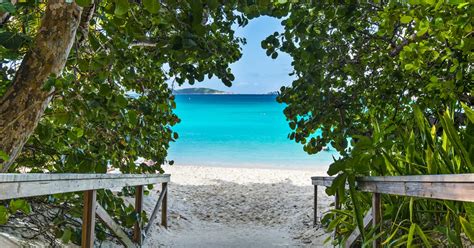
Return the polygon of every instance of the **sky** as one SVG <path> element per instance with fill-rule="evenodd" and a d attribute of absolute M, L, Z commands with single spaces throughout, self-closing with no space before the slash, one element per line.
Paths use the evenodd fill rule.
<path fill-rule="evenodd" d="M 288 75 L 292 70 L 291 64 L 292 60 L 290 56 L 284 53 L 279 52 L 279 56 L 274 60 L 267 56 L 265 50 L 261 48 L 261 41 L 276 31 L 282 32 L 281 20 L 269 17 L 260 17 L 251 20 L 247 26 L 237 28 L 236 33 L 238 36 L 246 38 L 247 44 L 242 47 L 242 56 L 240 60 L 230 66 L 235 77 L 235 80 L 230 88 L 225 86 L 218 78 L 214 77 L 193 85 L 185 84 L 178 88 L 202 87 L 215 89 L 238 94 L 264 94 L 270 92 L 279 90 L 282 85 L 290 85 L 292 81 L 292 77 Z"/>

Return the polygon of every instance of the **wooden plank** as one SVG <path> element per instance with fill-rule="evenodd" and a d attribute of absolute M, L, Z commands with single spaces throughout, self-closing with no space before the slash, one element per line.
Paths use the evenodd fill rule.
<path fill-rule="evenodd" d="M 318 196 L 318 185 L 314 185 L 314 208 L 313 206 L 314 213 L 313 218 L 314 216 L 313 223 L 313 227 L 316 227 L 317 223 L 317 206 L 318 198 L 317 200 Z"/>
<path fill-rule="evenodd" d="M 94 190 L 84 191 L 84 203 L 82 221 L 82 237 L 81 246 L 84 248 L 90 248 L 94 247 L 94 238 L 95 220 L 96 198 L 96 191 Z"/>
<path fill-rule="evenodd" d="M 134 175 L 124 174 L 42 174 L 25 174 L 10 174 L 10 178 L 0 174 L 0 178 L 5 179 L 5 181 L 0 181 L 0 200 L 37 196 L 80 191 L 103 189 L 119 187 L 153 184 L 161 183 L 170 181 L 170 175 L 152 174 Z M 18 182 L 11 181 L 18 178 Z"/>
<path fill-rule="evenodd" d="M 311 177 L 312 183 L 314 185 L 323 186 L 327 187 L 331 186 L 333 181 L 335 177 L 323 177 L 320 176 L 316 177 Z"/>
<path fill-rule="evenodd" d="M 331 186 L 335 178 L 336 177 L 326 177 L 318 176 L 316 177 L 311 177 L 312 181 L 312 185 L 316 185 L 320 186 L 329 187 Z M 349 189 L 349 185 L 347 183 L 345 186 L 345 189 Z"/>
<path fill-rule="evenodd" d="M 162 205 L 162 213 L 161 224 L 166 228 L 168 228 L 168 223 L 167 219 L 168 211 L 168 183 L 162 183 L 164 189 L 165 187 L 166 189 L 163 200 Z"/>
<path fill-rule="evenodd" d="M 469 174 L 453 174 L 431 175 L 423 175 L 401 176 L 382 176 L 362 177 L 358 177 L 356 181 L 375 181 L 377 182 L 381 181 L 390 182 L 421 182 L 458 182 L 465 183 L 467 182 L 474 183 L 474 172 Z"/>
<path fill-rule="evenodd" d="M 167 192 L 167 188 L 164 184 L 162 187 L 162 189 L 157 202 L 151 215 L 149 219 L 149 221 L 146 227 L 145 228 L 145 234 L 147 234 L 151 228 L 152 225 L 155 219 L 160 208 L 164 197 Z"/>
<path fill-rule="evenodd" d="M 142 178 L 168 178 L 169 180 L 170 174 L 104 174 L 82 173 L 0 173 L 0 183 L 9 182 L 14 182 L 37 181 L 73 180 L 94 179 L 128 179 L 133 178 L 137 179 Z"/>
<path fill-rule="evenodd" d="M 122 229 L 120 225 L 116 223 L 113 219 L 100 204 L 97 204 L 96 213 L 96 214 L 107 227 L 115 234 L 122 244 L 126 247 L 136 247 L 136 246 Z"/>
<path fill-rule="evenodd" d="M 360 236 L 361 234 L 361 232 L 359 228 L 356 228 L 350 235 L 346 241 L 344 247 L 346 248 L 351 248 Z M 363 224 L 364 228 L 367 228 L 372 222 L 372 208 L 370 208 L 365 216 L 364 215 Z"/>
<path fill-rule="evenodd" d="M 138 221 L 134 224 L 133 241 L 140 245 L 141 247 L 142 243 L 142 227 L 141 216 L 143 209 L 143 186 L 141 185 L 135 187 L 135 211 L 138 215 L 139 216 Z"/>
<path fill-rule="evenodd" d="M 375 229 L 377 227 L 376 226 L 381 224 L 382 218 L 381 196 L 381 194 L 379 193 L 373 193 L 372 200 L 372 225 Z M 374 239 L 373 246 L 375 248 L 380 248 L 381 246 L 380 238 Z M 376 235 L 381 231 L 381 227 L 379 225 L 378 230 L 378 232 L 375 232 L 375 236 Z"/>
<path fill-rule="evenodd" d="M 437 199 L 461 201 L 470 202 L 474 202 L 474 182 L 409 182 L 387 181 L 357 181 L 357 189 L 364 192 L 367 192 L 408 196 Z"/>

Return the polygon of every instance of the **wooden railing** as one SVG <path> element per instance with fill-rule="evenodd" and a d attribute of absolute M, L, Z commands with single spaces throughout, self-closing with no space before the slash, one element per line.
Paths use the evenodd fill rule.
<path fill-rule="evenodd" d="M 149 230 L 161 206 L 162 212 L 161 222 L 163 226 L 167 227 L 167 197 L 168 185 L 170 178 L 170 174 L 59 174 L 0 174 L 0 200 L 3 200 L 63 193 L 84 191 L 84 203 L 82 221 L 82 247 L 94 247 L 94 239 L 95 216 L 98 216 L 101 220 L 117 237 L 126 247 L 136 247 L 142 245 L 144 237 Z M 135 224 L 133 232 L 133 242 L 122 229 L 96 200 L 96 190 L 116 188 L 128 186 L 135 186 L 135 211 L 140 214 L 143 210 L 143 185 L 162 183 L 162 189 L 152 214 L 146 227 L 139 221 Z"/>
<path fill-rule="evenodd" d="M 377 226 L 381 222 L 382 214 L 381 194 L 386 194 L 435 199 L 460 201 L 467 202 L 474 202 L 474 174 L 454 174 L 452 175 L 433 175 L 411 176 L 387 176 L 359 177 L 356 181 L 356 189 L 360 191 L 373 193 L 372 200 L 372 207 L 364 218 L 364 227 L 370 226 L 371 222 L 373 226 Z M 311 179 L 314 186 L 314 225 L 317 225 L 317 192 L 318 186 L 330 187 L 334 178 L 332 177 L 312 177 Z M 350 247 L 356 242 L 360 235 L 360 230 L 356 229 L 345 242 L 345 247 Z M 340 209 L 339 197 L 336 193 L 335 202 L 335 207 Z M 380 239 L 375 239 L 373 245 L 375 247 L 380 247 Z"/>

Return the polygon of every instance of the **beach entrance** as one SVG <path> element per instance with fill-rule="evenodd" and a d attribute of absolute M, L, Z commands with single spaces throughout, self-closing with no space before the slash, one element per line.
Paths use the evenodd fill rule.
<path fill-rule="evenodd" d="M 310 181 L 310 176 L 326 174 L 327 166 L 340 155 L 333 149 L 309 156 L 298 143 L 288 137 L 291 130 L 283 113 L 285 105 L 276 102 L 277 92 L 282 85 L 288 85 L 294 79 L 287 75 L 291 70 L 291 58 L 283 54 L 276 60 L 270 59 L 261 47 L 261 41 L 273 32 L 282 30 L 281 20 L 265 17 L 250 21 L 245 28 L 237 30 L 237 34 L 247 38 L 247 43 L 243 48 L 243 57 L 231 67 L 236 77 L 232 87 L 226 88 L 218 79 L 210 79 L 198 84 L 199 88 L 186 86 L 174 88 L 177 114 L 182 121 L 174 127 L 180 138 L 170 146 L 168 159 L 174 160 L 174 165 L 165 167 L 165 171 L 172 174 L 170 209 L 171 222 L 169 231 L 159 233 L 155 240 L 167 247 L 295 247 L 314 244 L 320 247 L 328 236 L 322 230 L 313 228 L 313 188 Z M 329 197 L 322 197 L 320 201 L 321 209 L 326 211 L 331 201 Z M 319 196 L 326 196 L 322 189 Z"/>

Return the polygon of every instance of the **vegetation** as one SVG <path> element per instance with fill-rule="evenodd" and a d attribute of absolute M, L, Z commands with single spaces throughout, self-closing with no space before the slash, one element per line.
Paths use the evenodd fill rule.
<path fill-rule="evenodd" d="M 162 172 L 161 166 L 165 161 L 169 142 L 179 137 L 170 128 L 180 120 L 173 112 L 175 105 L 170 84 L 193 83 L 215 75 L 229 86 L 234 78 L 228 65 L 241 57 L 239 45 L 243 40 L 234 36 L 232 25 L 244 24 L 241 16 L 232 10 L 236 9 L 231 1 L 222 6 L 216 1 L 159 1 L 146 0 L 137 2 L 117 0 L 65 2 L 61 0 L 49 0 L 41 5 L 36 1 L 0 2 L 0 144 L 2 172 L 13 172 L 25 167 L 32 172 L 85 172 L 105 173 L 108 166 L 112 166 L 124 173 L 151 173 Z M 66 234 L 65 242 L 80 243 L 80 227 L 69 219 L 81 215 L 81 198 L 76 194 L 64 194 L 40 200 L 62 207 L 65 211 L 53 220 L 57 227 L 56 234 L 59 238 Z M 110 191 L 99 191 L 98 200 L 121 225 L 130 228 L 140 216 L 120 198 L 112 195 Z M 5 222 L 10 212 L 16 212 L 18 201 L 3 204 L 10 210 L 0 208 L 0 221 Z M 139 156 L 156 161 L 154 165 L 134 163 Z M 100 239 L 106 238 L 101 230 L 97 235 Z"/>
<path fill-rule="evenodd" d="M 125 173 L 161 173 L 161 164 L 165 162 L 168 144 L 179 136 L 170 128 L 180 120 L 172 113 L 175 106 L 170 84 L 194 83 L 216 75 L 228 86 L 234 79 L 228 65 L 241 57 L 239 45 L 245 40 L 234 36 L 233 25 L 245 25 L 249 19 L 264 15 L 283 18 L 284 32 L 271 35 L 261 43 L 270 58 L 278 58 L 278 52 L 287 52 L 293 59 L 295 80 L 291 86 L 282 88 L 278 100 L 287 104 L 285 114 L 294 132 L 289 137 L 304 145 L 304 150 L 313 155 L 329 142 L 344 156 L 331 165 L 329 174 L 338 176 L 328 193 L 342 192 L 343 210 L 327 214 L 324 220 L 329 231 L 337 225 L 341 243 L 356 226 L 361 226 L 362 217 L 369 205 L 369 196 L 354 191 L 354 178 L 360 175 L 400 175 L 474 172 L 473 49 L 472 2 L 460 0 L 363 1 L 336 5 L 323 2 L 289 1 L 285 0 L 252 2 L 207 0 L 163 1 L 144 0 L 140 1 L 114 0 L 65 2 L 61 0 L 51 0 L 41 4 L 27 0 L 0 3 L 0 160 L 2 172 L 12 172 L 24 168 L 33 172 L 88 172 L 105 173 L 109 164 Z M 387 246 L 443 245 L 460 246 L 464 235 L 474 240 L 474 205 L 445 201 L 431 201 L 404 197 L 384 196 L 384 233 L 368 230 L 362 234 L 362 245 L 379 236 Z M 56 217 L 58 237 L 78 243 L 80 230 L 67 218 L 79 216 L 80 202 L 74 193 L 51 197 L 48 201 L 62 207 L 64 214 Z M 98 199 L 121 225 L 130 227 L 141 215 L 108 191 L 100 191 Z M 0 221 L 5 222 L 10 214 L 19 210 L 27 213 L 31 210 L 25 201 L 14 201 L 0 205 Z M 154 165 L 134 164 L 139 156 L 156 160 Z M 344 182 L 349 182 L 350 190 L 344 193 Z M 321 136 L 313 135 L 318 128 L 323 131 Z M 103 231 L 98 233 L 98 238 L 104 239 Z"/>
<path fill-rule="evenodd" d="M 182 94 L 226 94 L 226 92 L 208 88 L 188 88 L 184 89 L 181 89 L 175 90 L 174 89 L 173 94 L 177 95 Z"/>
<path fill-rule="evenodd" d="M 269 56 L 276 57 L 279 51 L 289 53 L 293 58 L 295 80 L 290 87 L 283 87 L 278 100 L 288 105 L 284 111 L 294 132 L 289 137 L 304 145 L 304 150 L 311 154 L 318 152 L 330 142 L 344 157 L 333 163 L 327 173 L 338 176 L 328 193 L 333 194 L 338 190 L 343 197 L 343 210 L 331 213 L 324 220 L 330 230 L 339 224 L 339 242 L 343 241 L 357 226 L 362 227 L 362 218 L 370 205 L 370 196 L 354 191 L 355 176 L 368 175 L 406 175 L 431 174 L 473 173 L 474 150 L 473 81 L 473 32 L 472 23 L 473 4 L 467 1 L 412 1 L 408 2 L 390 1 L 378 1 L 336 5 L 321 3 L 317 4 L 291 3 L 280 5 L 290 14 L 282 23 L 286 30 L 282 33 L 275 33 L 261 43 Z M 384 228 L 382 234 L 372 229 L 362 234 L 362 244 L 366 246 L 373 237 L 381 237 L 386 246 L 442 245 L 461 247 L 463 232 L 473 241 L 474 207 L 472 203 L 462 203 L 447 201 L 431 201 L 406 197 L 384 196 Z M 322 136 L 313 136 L 316 129 L 322 129 Z M 343 185 L 347 182 L 351 189 L 345 193 Z"/>

